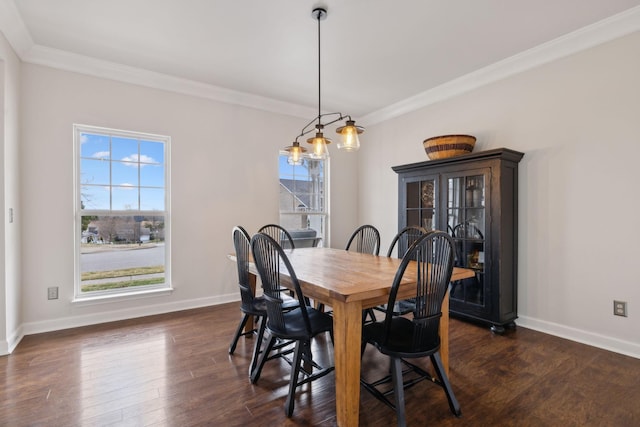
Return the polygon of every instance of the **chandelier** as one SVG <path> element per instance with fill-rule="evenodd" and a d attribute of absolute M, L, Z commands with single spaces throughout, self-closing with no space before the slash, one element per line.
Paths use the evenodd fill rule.
<path fill-rule="evenodd" d="M 321 103 L 321 58 L 320 21 L 326 19 L 327 15 L 326 9 L 317 7 L 312 10 L 312 17 L 317 20 L 318 26 L 318 115 L 315 117 L 304 127 L 291 146 L 286 147 L 284 150 L 288 152 L 288 163 L 292 165 L 301 165 L 305 157 L 316 159 L 326 159 L 328 155 L 327 145 L 332 142 L 330 139 L 325 137 L 323 133 L 324 127 L 335 123 L 344 119 L 346 123 L 335 130 L 341 137 L 340 141 L 337 145 L 338 149 L 343 149 L 346 151 L 355 151 L 359 149 L 360 145 L 358 135 L 364 131 L 364 128 L 355 125 L 355 121 L 348 115 L 344 115 L 340 112 L 326 113 L 322 114 Z M 315 136 L 306 140 L 312 146 L 311 151 L 307 154 L 308 150 L 300 145 L 299 139 L 303 137 L 315 129 Z M 323 119 L 328 121 L 322 122 Z"/>

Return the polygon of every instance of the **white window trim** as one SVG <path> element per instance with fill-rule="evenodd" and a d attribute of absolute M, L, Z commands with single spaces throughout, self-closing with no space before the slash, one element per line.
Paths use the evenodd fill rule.
<path fill-rule="evenodd" d="M 73 124 L 73 145 L 74 167 L 73 173 L 74 185 L 74 296 L 72 303 L 80 302 L 101 301 L 131 298 L 138 298 L 145 295 L 154 296 L 173 292 L 171 269 L 171 176 L 170 157 L 171 137 L 169 136 L 79 124 Z M 82 132 L 91 133 L 104 133 L 114 136 L 129 138 L 142 139 L 146 138 L 164 142 L 165 192 L 165 210 L 160 212 L 154 211 L 147 211 L 151 216 L 156 212 L 165 216 L 164 234 L 165 238 L 165 282 L 160 285 L 148 285 L 141 288 L 125 288 L 85 293 L 80 292 L 81 278 L 80 266 L 81 216 L 81 195 L 80 170 L 80 136 Z M 109 215 L 131 215 L 131 211 L 110 210 L 106 211 L 95 210 L 90 213 L 98 215 L 102 212 Z"/>
<path fill-rule="evenodd" d="M 323 237 L 323 246 L 330 247 L 331 241 L 330 224 L 331 220 L 330 211 L 330 199 L 331 201 L 330 192 L 331 184 L 330 177 L 330 157 L 327 157 L 324 161 L 324 176 L 325 184 L 324 188 L 325 196 L 324 204 L 325 208 L 323 212 L 312 212 L 311 215 L 324 215 L 325 223 L 325 233 Z M 284 215 L 296 215 L 300 213 L 296 211 L 279 211 L 279 216 Z M 280 156 L 286 156 L 289 154 L 285 151 L 279 151 L 278 160 L 280 162 Z M 280 179 L 278 170 L 278 180 Z"/>

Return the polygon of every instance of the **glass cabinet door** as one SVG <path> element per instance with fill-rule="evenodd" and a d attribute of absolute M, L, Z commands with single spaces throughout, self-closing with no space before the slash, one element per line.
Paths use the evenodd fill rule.
<path fill-rule="evenodd" d="M 484 306 L 486 296 L 484 291 L 485 271 L 485 253 L 486 217 L 485 213 L 487 196 L 487 183 L 488 175 L 481 172 L 474 174 L 446 178 L 447 230 L 455 240 L 456 254 L 455 266 L 472 269 L 476 273 L 475 277 L 452 283 L 450 297 L 468 303 Z"/>
<path fill-rule="evenodd" d="M 437 181 L 435 177 L 432 179 L 424 179 L 406 182 L 406 197 L 405 226 L 421 226 L 428 230 L 437 229 L 436 219 L 437 199 Z"/>

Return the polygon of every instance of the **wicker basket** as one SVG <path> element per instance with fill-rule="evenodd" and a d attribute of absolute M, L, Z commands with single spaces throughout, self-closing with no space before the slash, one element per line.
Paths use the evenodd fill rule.
<path fill-rule="evenodd" d="M 424 140 L 423 145 L 428 158 L 431 160 L 443 159 L 458 156 L 472 152 L 475 145 L 476 138 L 474 136 L 466 135 L 442 135 Z"/>

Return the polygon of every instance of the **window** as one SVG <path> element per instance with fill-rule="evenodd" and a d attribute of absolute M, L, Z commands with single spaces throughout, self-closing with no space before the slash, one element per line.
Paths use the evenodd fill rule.
<path fill-rule="evenodd" d="M 280 224 L 289 231 L 296 242 L 296 247 L 310 246 L 318 243 L 327 245 L 328 196 L 327 187 L 328 176 L 327 172 L 329 159 L 324 160 L 305 158 L 302 165 L 291 165 L 287 163 L 287 153 L 281 153 L 279 157 L 280 203 Z"/>
<path fill-rule="evenodd" d="M 168 269 L 169 249 L 169 137 L 79 125 L 74 125 L 74 140 L 76 167 L 75 181 L 76 210 L 76 278 L 75 295 L 77 299 L 170 288 Z"/>

